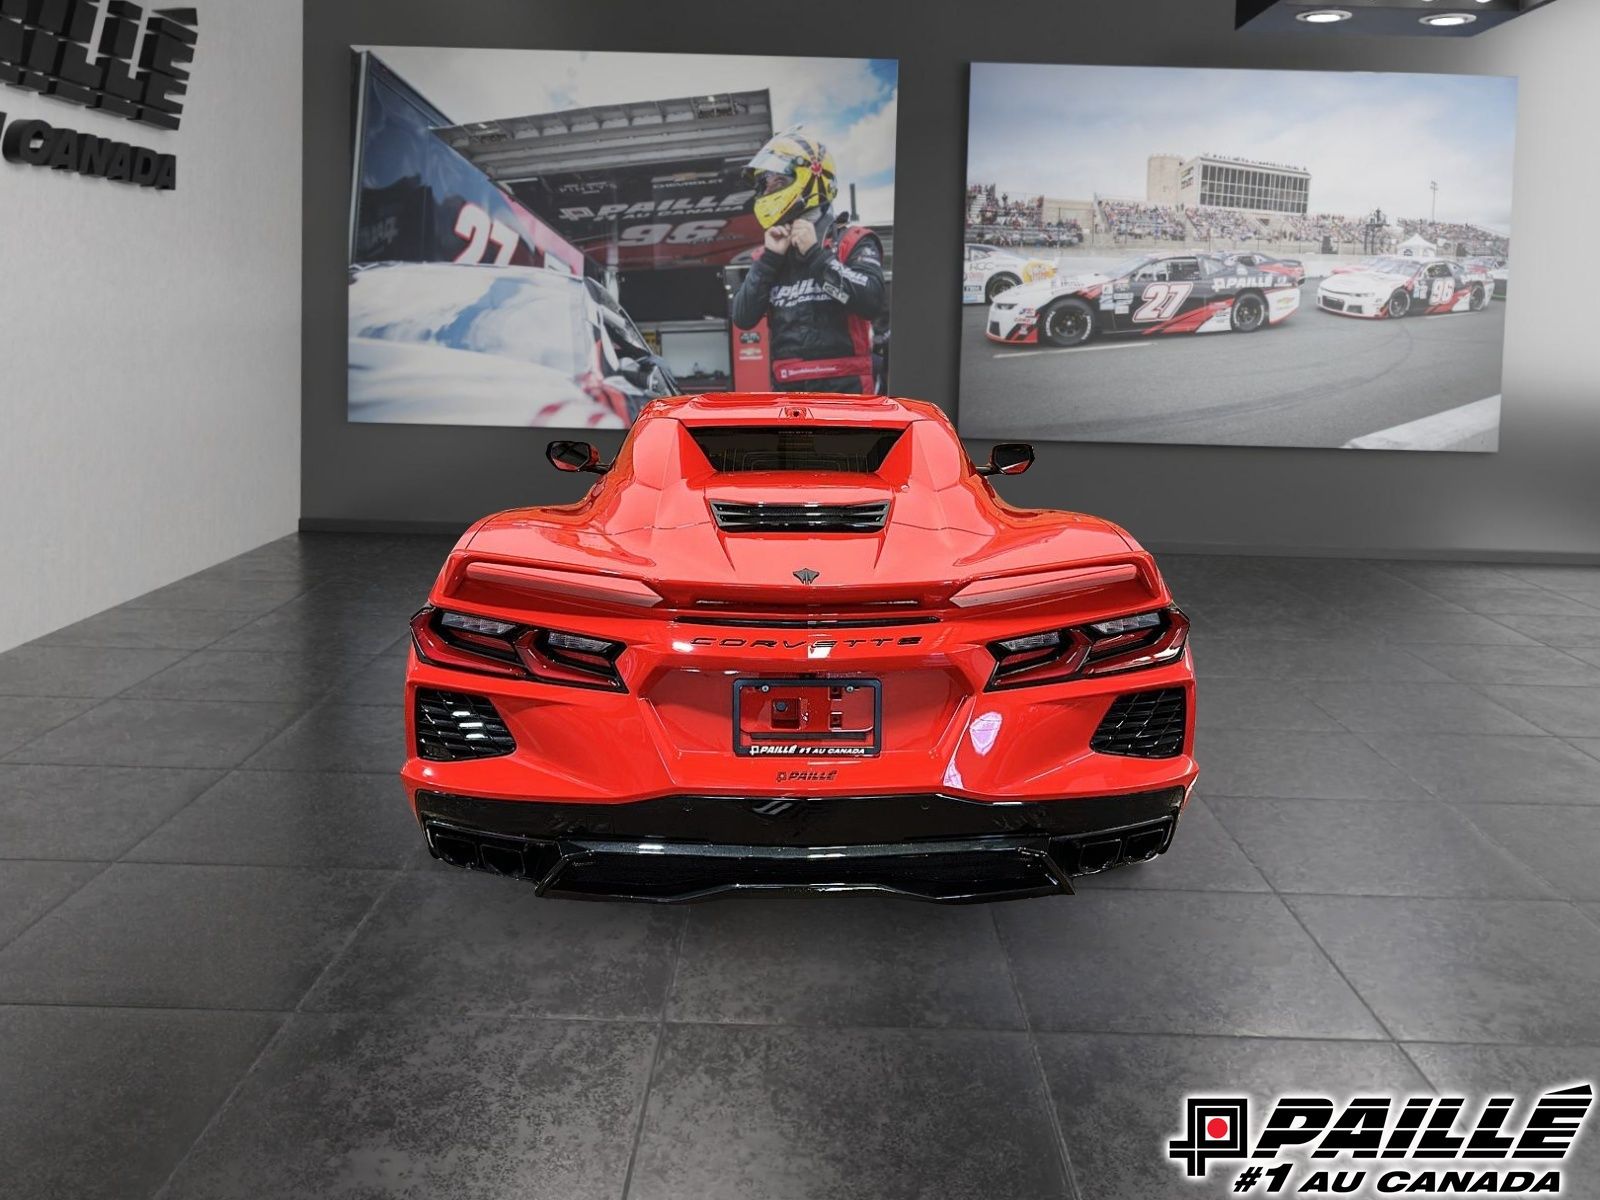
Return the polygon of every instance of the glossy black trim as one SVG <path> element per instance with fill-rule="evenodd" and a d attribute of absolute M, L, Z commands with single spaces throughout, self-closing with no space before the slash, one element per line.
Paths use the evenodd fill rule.
<path fill-rule="evenodd" d="M 895 843 L 926 837 L 965 837 L 997 834 L 1071 836 L 1147 823 L 1176 815 L 1182 805 L 1183 789 L 1177 786 L 1142 793 L 1022 802 L 977 801 L 935 793 L 876 796 L 786 796 L 774 793 L 748 796 L 681 795 L 620 804 L 547 802 L 534 799 L 500 800 L 424 791 L 415 794 L 418 816 L 495 834 L 539 838 L 631 838 L 779 846 L 854 845 Z"/>
<path fill-rule="evenodd" d="M 820 803 L 773 798 L 685 798 L 611 806 L 489 801 L 419 792 L 418 813 L 431 853 L 449 864 L 530 881 L 540 894 L 679 903 L 743 892 L 880 892 L 951 904 L 1072 892 L 1071 878 L 1154 857 L 1169 847 L 1182 803 L 1182 788 L 1130 796 L 1001 806 L 1023 817 L 1004 832 L 950 833 L 956 817 L 973 818 L 965 809 L 994 807 L 943 796 L 856 798 L 858 817 L 886 819 L 885 805 L 903 815 L 908 801 L 929 819 L 881 840 L 828 841 L 814 836 L 802 818 L 816 815 L 798 806 Z M 770 821 L 792 840 L 749 842 L 736 838 L 680 837 L 583 829 L 572 809 L 626 809 L 615 825 L 681 826 L 708 802 L 733 824 Z M 544 810 L 542 836 L 507 829 L 506 816 L 528 809 Z M 440 817 L 441 810 L 499 818 L 495 827 Z M 798 807 L 774 812 L 770 808 L 787 802 Z"/>

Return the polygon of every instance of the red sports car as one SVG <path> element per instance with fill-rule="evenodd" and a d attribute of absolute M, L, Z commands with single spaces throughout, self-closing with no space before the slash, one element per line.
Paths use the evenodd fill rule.
<path fill-rule="evenodd" d="M 947 902 L 1071 892 L 1071 877 L 1153 857 L 1167 849 L 1193 781 L 1194 682 L 1187 627 L 1150 555 L 1118 527 L 1090 515 L 1016 508 L 997 498 L 988 477 L 1026 470 L 1032 447 L 1003 443 L 975 467 L 943 412 L 929 404 L 879 397 L 738 394 L 653 401 L 609 465 L 585 442 L 551 442 L 554 466 L 602 476 L 579 503 L 505 511 L 477 521 L 456 544 L 412 627 L 414 639 L 406 686 L 408 759 L 402 775 L 432 854 L 448 863 L 528 880 L 545 893 L 679 901 L 742 889 L 880 890 Z"/>

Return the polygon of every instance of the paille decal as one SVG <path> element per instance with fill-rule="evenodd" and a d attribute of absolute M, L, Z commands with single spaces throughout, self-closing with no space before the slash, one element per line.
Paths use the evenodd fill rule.
<path fill-rule="evenodd" d="M 162 8 L 146 18 L 140 5 L 123 0 L 110 0 L 102 14 L 99 0 L 0 0 L 0 83 L 161 129 L 176 130 L 180 126 L 197 35 L 198 16 L 194 8 Z M 8 162 L 72 172 L 166 192 L 176 187 L 176 156 L 131 143 L 58 126 L 41 119 L 19 119 L 8 124 L 0 111 L 0 151 Z"/>

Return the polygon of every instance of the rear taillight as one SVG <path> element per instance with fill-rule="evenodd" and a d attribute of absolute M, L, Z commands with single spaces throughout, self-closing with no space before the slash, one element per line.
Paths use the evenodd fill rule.
<path fill-rule="evenodd" d="M 1169 607 L 1075 627 L 1029 634 L 991 643 L 988 647 L 996 662 L 987 688 L 994 690 L 1035 685 L 1141 669 L 1169 663 L 1182 656 L 1190 623 L 1180 610 Z"/>
<path fill-rule="evenodd" d="M 526 626 L 489 618 L 425 607 L 411 621 L 414 645 L 419 658 L 430 665 L 516 679 L 528 679 L 554 684 L 622 691 L 627 689 L 615 665 L 624 648 L 621 643 L 581 634 Z"/>

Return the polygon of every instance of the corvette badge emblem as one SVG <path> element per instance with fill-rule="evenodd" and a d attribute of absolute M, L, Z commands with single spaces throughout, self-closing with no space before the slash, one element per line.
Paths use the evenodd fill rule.
<path fill-rule="evenodd" d="M 803 568 L 792 573 L 801 582 L 808 585 L 820 576 L 818 572 L 809 568 Z"/>

